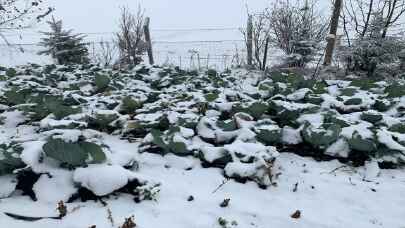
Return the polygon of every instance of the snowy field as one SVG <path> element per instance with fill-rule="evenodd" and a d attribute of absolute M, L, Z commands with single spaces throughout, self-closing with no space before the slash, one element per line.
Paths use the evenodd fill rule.
<path fill-rule="evenodd" d="M 88 227 L 107 228 L 120 227 L 126 218 L 132 217 L 139 228 L 171 227 L 176 228 L 237 228 L 299 227 L 308 228 L 369 228 L 374 227 L 405 228 L 405 170 L 400 165 L 405 155 L 403 123 L 405 117 L 399 117 L 405 102 L 400 87 L 394 89 L 384 82 L 364 84 L 360 81 L 331 81 L 306 84 L 308 80 L 292 75 L 285 77 L 273 75 L 272 79 L 264 79 L 262 74 L 239 69 L 219 75 L 215 72 L 184 72 L 177 69 L 142 66 L 126 73 L 95 68 L 52 66 L 29 66 L 0 72 L 5 81 L 0 83 L 2 100 L 0 121 L 0 227 L 27 228 L 77 228 Z M 59 219 L 55 219 L 61 212 L 56 210 L 59 201 L 65 202 L 66 215 Z M 272 95 L 272 88 L 284 89 L 285 95 Z M 361 111 L 375 108 L 376 95 L 380 93 L 378 111 Z M 306 153 L 322 161 L 296 155 Z M 380 170 L 378 162 L 385 168 Z"/>
<path fill-rule="evenodd" d="M 181 158 L 170 155 L 163 157 L 147 154 L 138 156 L 141 162 L 139 172 L 162 182 L 161 192 L 156 202 L 149 201 L 136 204 L 130 196 L 123 195 L 105 200 L 108 205 L 92 202 L 67 204 L 68 214 L 62 221 L 46 219 L 35 222 L 27 222 L 17 221 L 2 214 L 0 216 L 0 227 L 27 228 L 39 227 L 44 228 L 80 228 L 94 225 L 98 228 L 106 228 L 117 227 L 123 223 L 126 218 L 134 216 L 137 227 L 146 228 L 221 228 L 217 220 L 221 217 L 229 221 L 228 227 L 256 228 L 279 227 L 291 228 L 295 227 L 308 228 L 370 228 L 374 227 L 395 228 L 405 228 L 404 210 L 405 174 L 404 170 L 383 170 L 376 179 L 372 170 L 368 173 L 362 168 L 349 168 L 336 161 L 320 162 L 290 154 L 282 154 L 277 161 L 276 168 L 280 174 L 276 181 L 277 185 L 266 190 L 260 190 L 255 183 L 241 184 L 231 180 L 216 190 L 225 180 L 219 169 L 202 169 L 197 160 L 190 158 Z M 33 202 L 27 197 L 17 196 L 0 200 L 0 211 L 35 216 L 56 216 L 56 202 Z M 135 145 L 110 137 L 106 143 L 117 149 L 135 151 Z M 47 188 L 45 199 L 57 198 L 59 186 L 55 185 Z M 229 206 L 224 209 L 219 206 L 223 200 L 230 198 Z M 301 218 L 295 219 L 290 217 L 297 210 L 301 210 Z M 108 209 L 112 213 L 113 225 L 108 217 Z M 189 196 L 194 196 L 194 201 L 188 201 Z M 238 225 L 230 225 L 234 220 Z"/>

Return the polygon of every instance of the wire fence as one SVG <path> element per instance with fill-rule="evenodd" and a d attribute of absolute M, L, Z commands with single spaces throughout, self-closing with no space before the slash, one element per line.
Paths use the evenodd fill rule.
<path fill-rule="evenodd" d="M 246 53 L 245 42 L 239 28 L 233 27 L 209 27 L 207 28 L 158 29 L 152 29 L 152 36 L 156 36 L 152 43 L 153 45 L 153 52 L 156 64 L 163 65 L 173 65 L 188 69 L 212 68 L 222 70 L 236 65 L 240 65 L 244 63 Z M 41 49 L 39 42 L 41 36 L 41 32 L 30 32 L 32 33 L 19 34 L 17 33 L 4 35 L 12 41 L 16 40 L 21 42 L 13 42 L 0 44 L 0 64 L 20 64 L 26 62 L 35 62 L 43 63 L 51 60 L 46 57 L 36 55 Z M 90 53 L 90 57 L 94 60 L 99 59 L 104 45 L 117 46 L 113 40 L 114 36 L 114 32 L 89 32 L 82 34 L 87 36 L 86 41 Z M 212 39 L 219 33 L 219 37 L 223 37 L 226 39 Z M 119 56 L 116 50 L 113 54 L 115 59 Z M 194 39 L 198 37 L 203 39 Z"/>
<path fill-rule="evenodd" d="M 246 52 L 245 48 L 245 44 L 243 40 L 220 40 L 216 41 L 177 41 L 153 42 L 153 52 L 156 64 L 161 65 L 167 65 L 178 66 L 185 69 L 194 69 L 211 68 L 219 70 L 227 69 L 232 66 L 243 65 L 245 61 Z M 0 53 L 0 65 L 3 60 L 9 59 L 5 62 L 15 63 L 26 62 L 43 62 L 50 59 L 43 56 L 36 55 L 42 48 L 38 43 L 21 43 L 19 44 L 2 45 Z M 96 62 L 102 57 L 102 45 L 108 44 L 114 46 L 115 42 L 87 42 L 90 58 Z M 118 54 L 117 49 L 113 47 L 112 59 L 118 59 Z"/>
<path fill-rule="evenodd" d="M 207 27 L 203 28 L 179 28 L 151 29 L 153 39 L 153 52 L 156 64 L 163 65 L 174 65 L 186 69 L 192 69 L 211 68 L 219 70 L 223 70 L 233 66 L 244 65 L 246 62 L 246 45 L 241 32 L 243 28 L 233 27 Z M 29 62 L 40 63 L 47 63 L 52 61 L 49 57 L 36 55 L 41 49 L 39 42 L 42 34 L 38 31 L 27 33 L 12 33 L 2 34 L 12 42 L 8 44 L 0 44 L 0 65 L 12 65 L 25 64 Z M 86 36 L 86 42 L 89 48 L 90 56 L 93 60 L 99 59 L 104 45 L 117 46 L 113 40 L 115 32 L 110 31 L 103 31 L 99 32 L 92 32 L 80 33 Z M 268 66 L 275 65 L 281 62 L 283 55 L 276 47 L 270 47 L 269 53 Z M 396 29 L 394 33 L 398 36 L 405 34 L 405 30 L 401 29 Z M 339 37 L 342 43 L 347 42 L 347 37 L 343 35 Z M 114 53 L 113 57 L 117 59 L 119 53 Z M 350 38 L 350 42 L 355 42 L 356 38 Z M 225 39 L 217 39 L 219 37 Z"/>

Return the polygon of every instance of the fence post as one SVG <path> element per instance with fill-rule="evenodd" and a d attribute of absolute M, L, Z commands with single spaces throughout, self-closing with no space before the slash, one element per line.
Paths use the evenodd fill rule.
<path fill-rule="evenodd" d="M 247 25 L 247 37 L 246 42 L 247 52 L 247 63 L 248 67 L 252 67 L 253 65 L 253 19 L 252 15 L 249 15 Z"/>
<path fill-rule="evenodd" d="M 264 54 L 262 68 L 262 70 L 266 71 L 264 70 L 266 70 L 266 66 L 268 53 L 268 48 L 270 39 L 269 35 L 266 39 Z"/>
<path fill-rule="evenodd" d="M 146 17 L 143 29 L 144 29 L 145 40 L 147 45 L 147 51 L 149 59 L 149 63 L 152 65 L 154 64 L 153 51 L 152 47 L 152 43 L 150 33 L 149 26 L 150 22 L 150 18 L 148 17 Z"/>
<path fill-rule="evenodd" d="M 335 49 L 336 38 L 339 22 L 339 18 L 341 13 L 341 9 L 343 5 L 343 0 L 335 0 L 333 13 L 331 19 L 330 31 L 327 37 L 327 46 L 325 50 L 325 53 L 324 66 L 330 66 L 332 62 L 334 47 Z"/>
<path fill-rule="evenodd" d="M 198 63 L 198 70 L 201 71 L 201 62 L 200 55 L 201 54 L 197 53 Z"/>

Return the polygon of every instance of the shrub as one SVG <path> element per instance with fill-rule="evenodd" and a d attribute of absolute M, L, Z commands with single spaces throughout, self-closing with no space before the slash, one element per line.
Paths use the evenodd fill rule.
<path fill-rule="evenodd" d="M 386 75 L 385 72 L 388 72 L 389 76 L 394 76 L 400 72 L 396 71 L 399 70 L 399 63 L 393 66 L 398 70 L 390 73 L 388 71 L 392 70 L 392 66 L 389 67 L 385 64 L 396 63 L 401 59 L 401 51 L 405 48 L 405 44 L 403 40 L 396 38 L 388 37 L 386 38 L 364 38 L 357 41 L 353 45 L 343 56 L 346 66 L 349 71 L 361 74 L 365 74 L 368 78 L 374 78 Z"/>

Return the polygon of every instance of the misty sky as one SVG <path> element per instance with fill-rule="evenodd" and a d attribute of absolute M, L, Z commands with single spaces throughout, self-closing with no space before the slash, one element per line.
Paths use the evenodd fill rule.
<path fill-rule="evenodd" d="M 49 0 L 50 4 L 56 7 L 55 15 L 64 20 L 66 25 L 70 26 L 81 32 L 91 32 L 110 31 L 116 27 L 120 9 L 121 6 L 128 6 L 133 9 L 136 9 L 139 3 L 146 10 L 146 14 L 152 18 L 152 22 L 151 26 L 158 29 L 165 28 L 188 28 L 221 27 L 238 27 L 244 24 L 246 20 L 246 4 L 251 11 L 258 11 L 264 9 L 272 1 L 266 0 Z M 322 0 L 323 5 L 328 1 Z M 324 6 L 319 7 L 326 8 Z"/>
<path fill-rule="evenodd" d="M 121 6 L 127 6 L 135 12 L 139 4 L 144 8 L 147 16 L 151 17 L 151 29 L 183 29 L 206 28 L 238 28 L 246 25 L 247 15 L 247 5 L 250 12 L 258 12 L 269 6 L 272 0 L 49 0 L 45 2 L 56 9 L 53 15 L 58 19 L 62 19 L 66 29 L 72 29 L 76 32 L 83 33 L 97 33 L 104 32 L 108 33 L 117 31 L 118 22 Z M 240 32 L 237 30 L 233 31 L 191 32 L 183 32 L 157 31 L 152 34 L 153 40 L 162 40 L 166 41 L 181 40 L 203 40 L 240 39 Z M 25 43 L 38 42 L 40 37 L 37 31 L 45 31 L 49 29 L 46 23 L 43 22 L 30 30 L 22 32 L 22 35 L 13 33 L 8 35 L 11 41 L 17 43 Z M 87 39 L 92 41 L 107 40 L 111 39 L 111 33 L 106 35 L 94 34 L 88 35 Z M 320 8 L 324 12 L 328 12 L 330 2 L 325 0 L 320 0 Z"/>
<path fill-rule="evenodd" d="M 111 31 L 111 28 L 115 28 L 117 24 L 117 19 L 121 6 L 127 6 L 135 10 L 139 4 L 146 10 L 146 14 L 151 17 L 152 21 L 151 27 L 156 28 L 184 28 L 217 27 L 233 27 L 238 26 L 245 21 L 246 15 L 246 0 L 139 0 L 67 0 L 50 0 L 50 4 L 54 5 L 56 9 L 55 15 L 64 20 L 66 25 L 74 27 L 79 31 L 88 32 Z M 247 3 L 253 11 L 265 8 L 269 0 L 248 0 Z"/>

